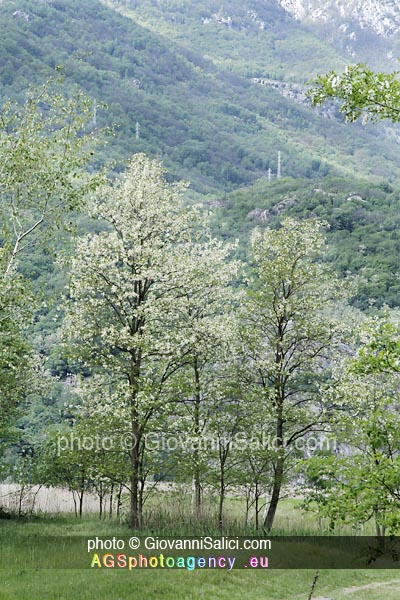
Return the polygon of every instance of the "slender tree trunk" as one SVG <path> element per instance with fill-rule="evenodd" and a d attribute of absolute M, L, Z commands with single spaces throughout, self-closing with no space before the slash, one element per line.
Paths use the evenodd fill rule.
<path fill-rule="evenodd" d="M 78 493 L 79 501 L 79 517 L 82 518 L 83 510 L 83 504 L 85 488 L 85 472 L 84 467 L 81 473 L 80 488 Z"/>
<path fill-rule="evenodd" d="M 18 512 L 18 517 L 20 518 L 22 515 L 22 509 L 23 499 L 25 488 L 25 484 L 21 484 L 20 492 L 19 493 Z"/>
<path fill-rule="evenodd" d="M 225 445 L 223 438 L 219 437 L 219 453 L 220 471 L 219 510 L 218 521 L 219 527 L 219 531 L 222 532 L 223 526 L 223 513 L 224 503 L 226 491 L 226 481 L 225 477 L 227 460 L 229 455 L 230 449 L 230 442 L 226 442 Z"/>
<path fill-rule="evenodd" d="M 264 528 L 268 533 L 272 528 L 280 496 L 281 488 L 283 480 L 284 465 L 283 429 L 283 395 L 277 398 L 277 410 L 276 443 L 278 453 L 275 465 L 273 486 L 271 498 L 267 513 L 264 520 Z"/>
<path fill-rule="evenodd" d="M 385 537 L 385 527 L 379 525 L 379 509 L 375 505 L 374 510 L 375 523 L 376 531 L 376 535 L 378 538 Z"/>
<path fill-rule="evenodd" d="M 273 488 L 270 502 L 266 516 L 264 522 L 264 528 L 268 533 L 272 528 L 279 500 L 283 478 L 283 470 L 284 464 L 283 457 L 279 456 L 276 462 Z"/>
<path fill-rule="evenodd" d="M 283 479 L 284 465 L 283 428 L 284 423 L 283 418 L 283 412 L 285 397 L 284 357 L 282 350 L 284 339 L 286 322 L 285 319 L 280 319 L 278 324 L 279 334 L 279 339 L 276 346 L 275 357 L 276 376 L 274 385 L 275 389 L 275 398 L 274 398 L 276 413 L 276 434 L 275 441 L 277 452 L 277 458 L 275 463 L 273 487 L 270 502 L 267 513 L 264 520 L 264 529 L 268 532 L 271 530 L 274 520 L 280 496 Z"/>
<path fill-rule="evenodd" d="M 37 497 L 42 487 L 42 485 L 39 485 L 36 492 L 34 494 L 33 500 L 30 513 L 33 514 L 35 507 Z"/>
<path fill-rule="evenodd" d="M 196 451 L 195 461 L 195 465 L 194 467 L 195 471 L 193 480 L 194 486 L 194 507 L 197 518 L 201 518 L 202 505 L 201 498 L 201 482 L 200 471 L 199 466 L 197 460 L 198 451 Z"/>
<path fill-rule="evenodd" d="M 111 484 L 109 503 L 109 518 L 111 518 L 113 510 L 113 497 L 114 487 L 114 483 Z"/>
<path fill-rule="evenodd" d="M 223 530 L 223 513 L 225 494 L 225 488 L 224 471 L 222 468 L 221 472 L 220 479 L 219 504 L 218 521 L 218 527 L 221 534 Z"/>
<path fill-rule="evenodd" d="M 272 528 L 278 504 L 279 501 L 283 477 L 283 461 L 282 457 L 278 457 L 275 468 L 274 481 L 272 493 L 270 502 L 267 513 L 264 520 L 264 527 L 267 532 L 270 532 Z"/>
<path fill-rule="evenodd" d="M 195 513 L 198 519 L 200 519 L 202 510 L 201 485 L 200 460 L 200 453 L 198 443 L 201 430 L 200 423 L 201 388 L 200 387 L 200 374 L 197 357 L 195 357 L 193 365 L 194 369 L 195 388 L 194 409 L 194 432 L 196 440 L 194 447 L 193 459 L 194 465 L 194 472 L 193 476 L 194 486 L 194 501 Z"/>
<path fill-rule="evenodd" d="M 123 485 L 119 483 L 119 487 L 117 495 L 117 508 L 116 513 L 118 518 L 120 515 L 120 513 L 122 502 L 121 498 L 122 494 Z"/>
<path fill-rule="evenodd" d="M 140 461 L 139 452 L 139 440 L 137 423 L 132 421 L 131 461 L 130 502 L 130 529 L 137 529 L 141 527 L 141 521 L 139 497 L 139 465 Z"/>
<path fill-rule="evenodd" d="M 130 407 L 131 427 L 131 442 L 130 457 L 131 463 L 130 486 L 130 529 L 139 529 L 141 526 L 141 515 L 139 497 L 140 451 L 141 435 L 137 402 L 137 398 L 141 363 L 141 358 L 140 354 L 133 353 L 131 356 L 131 369 L 129 378 L 129 382 L 131 391 Z"/>
<path fill-rule="evenodd" d="M 259 497 L 258 482 L 256 483 L 255 492 L 255 523 L 256 531 L 258 531 L 259 527 Z"/>
<path fill-rule="evenodd" d="M 385 536 L 385 527 L 379 525 L 379 510 L 378 506 L 374 506 L 373 510 L 374 512 L 376 531 L 376 536 L 379 538 L 384 538 Z M 380 462 L 378 457 L 377 454 L 376 449 L 373 444 L 373 453 L 375 457 L 374 461 L 377 468 L 378 467 L 379 467 Z"/>
<path fill-rule="evenodd" d="M 77 518 L 78 516 L 77 505 L 75 492 L 73 489 L 72 491 L 74 506 L 75 517 Z"/>
<path fill-rule="evenodd" d="M 246 492 L 246 502 L 245 521 L 245 528 L 247 528 L 248 524 L 249 515 L 251 498 L 251 490 L 250 492 L 249 488 L 245 488 Z"/>
<path fill-rule="evenodd" d="M 141 474 L 141 476 L 139 480 L 139 490 L 138 495 L 139 503 L 138 501 L 139 511 L 139 516 L 140 526 L 142 525 L 143 521 L 143 513 L 144 499 L 144 495 L 145 479 L 143 478 L 143 474 Z M 143 466 L 142 459 L 141 460 L 141 465 L 138 467 Z"/>

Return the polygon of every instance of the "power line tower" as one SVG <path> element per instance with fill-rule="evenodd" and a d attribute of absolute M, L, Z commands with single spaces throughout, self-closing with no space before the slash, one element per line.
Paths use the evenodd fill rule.
<path fill-rule="evenodd" d="M 281 177 L 281 153 L 282 152 L 278 151 L 278 157 L 277 174 L 277 179 L 280 179 Z"/>
<path fill-rule="evenodd" d="M 136 122 L 136 139 L 139 139 L 140 137 L 140 123 L 138 122 Z"/>

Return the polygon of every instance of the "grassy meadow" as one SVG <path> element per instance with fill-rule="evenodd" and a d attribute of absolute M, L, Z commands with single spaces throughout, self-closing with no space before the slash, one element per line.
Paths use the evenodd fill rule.
<path fill-rule="evenodd" d="M 88 565 L 81 569 L 31 568 L 31 563 L 24 564 L 21 556 L 32 557 L 38 548 L 50 568 L 55 554 L 63 554 L 63 536 L 88 537 L 128 537 L 131 532 L 123 519 L 109 518 L 101 520 L 95 514 L 85 515 L 81 520 L 66 514 L 51 515 L 37 514 L 28 519 L 17 520 L 12 518 L 0 520 L 0 600 L 127 600 L 134 599 L 159 600 L 236 600 L 308 600 L 316 570 L 233 570 L 229 572 L 225 570 L 144 570 L 90 569 Z M 321 570 L 311 600 L 398 600 L 400 593 L 400 572 L 391 570 Z M 185 536 L 204 533 L 217 534 L 211 522 L 200 524 L 195 532 L 188 514 L 182 513 L 174 495 L 167 494 L 162 506 L 154 499 L 149 508 L 145 534 Z M 288 499 L 281 502 L 275 534 L 286 535 L 326 533 L 325 525 L 300 509 L 298 500 Z M 226 534 L 237 535 L 245 533 L 240 523 L 238 501 L 232 498 L 228 505 Z M 336 533 L 349 534 L 350 530 L 344 529 Z M 49 539 L 57 542 L 49 544 Z M 256 532 L 247 530 L 250 535 Z"/>

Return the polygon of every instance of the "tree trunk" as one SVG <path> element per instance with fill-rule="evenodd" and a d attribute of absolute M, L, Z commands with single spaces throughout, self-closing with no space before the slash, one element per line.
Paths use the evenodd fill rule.
<path fill-rule="evenodd" d="M 201 518 L 201 508 L 202 510 L 201 501 L 201 484 L 200 471 L 198 463 L 198 452 L 196 449 L 195 454 L 195 458 L 193 483 L 194 489 L 193 499 L 194 505 L 194 510 L 197 518 Z"/>
<path fill-rule="evenodd" d="M 281 488 L 283 480 L 284 466 L 283 427 L 283 420 L 282 416 L 283 408 L 283 395 L 277 399 L 277 411 L 276 444 L 278 455 L 276 461 L 274 473 L 274 480 L 271 498 L 267 513 L 264 520 L 264 528 L 268 533 L 272 528 L 280 496 Z"/>
<path fill-rule="evenodd" d="M 245 488 L 246 492 L 246 501 L 245 520 L 245 529 L 247 528 L 248 524 L 249 515 L 251 498 L 251 490 L 250 486 Z"/>
<path fill-rule="evenodd" d="M 194 432 L 196 440 L 194 447 L 193 457 L 194 465 L 194 474 L 193 478 L 194 484 L 194 500 L 195 514 L 199 520 L 201 517 L 202 505 L 201 498 L 201 484 L 200 461 L 200 453 L 198 445 L 198 440 L 201 432 L 200 421 L 200 406 L 201 402 L 200 379 L 200 375 L 197 357 L 195 357 L 193 365 L 194 369 L 195 389 L 195 395 L 194 402 L 195 400 L 194 413 Z"/>
<path fill-rule="evenodd" d="M 375 506 L 374 509 L 375 524 L 376 530 L 376 536 L 379 538 L 384 538 L 385 536 L 385 527 L 380 525 L 379 524 L 379 511 L 377 506 Z"/>
<path fill-rule="evenodd" d="M 78 516 L 77 506 L 76 497 L 76 493 L 73 489 L 72 491 L 71 489 L 72 493 L 74 505 L 74 510 L 76 519 Z"/>
<path fill-rule="evenodd" d="M 140 501 L 139 496 L 139 483 L 141 456 L 140 455 L 140 445 L 143 432 L 140 426 L 140 419 L 138 401 L 139 382 L 141 367 L 141 353 L 140 351 L 131 353 L 131 367 L 129 377 L 129 384 L 131 392 L 130 403 L 130 416 L 131 436 L 130 459 L 131 463 L 130 486 L 130 529 L 140 529 L 142 524 Z"/>
<path fill-rule="evenodd" d="M 79 505 L 79 518 L 82 518 L 83 508 L 83 498 L 85 494 L 85 485 L 86 481 L 85 476 L 86 476 L 85 469 L 83 466 L 81 473 L 81 477 L 79 489 L 77 493 L 78 493 Z"/>
<path fill-rule="evenodd" d="M 18 512 L 18 517 L 20 518 L 22 515 L 22 511 L 23 497 L 25 488 L 25 484 L 21 484 L 20 492 L 19 493 Z"/>
<path fill-rule="evenodd" d="M 221 534 L 223 530 L 223 511 L 225 495 L 225 487 L 224 472 L 225 471 L 221 470 L 220 483 L 219 503 L 218 522 L 218 528 L 220 532 Z"/>
<path fill-rule="evenodd" d="M 109 503 L 109 518 L 113 517 L 112 516 L 113 508 L 113 497 L 114 487 L 114 483 L 111 484 Z"/>
<path fill-rule="evenodd" d="M 79 517 L 82 518 L 83 510 L 83 503 L 85 487 L 85 471 L 83 470 L 81 474 L 80 489 L 78 494 L 79 498 Z"/>
<path fill-rule="evenodd" d="M 121 497 L 122 495 L 123 485 L 119 483 L 119 487 L 117 495 L 117 508 L 116 513 L 118 518 L 120 516 L 120 512 L 122 503 Z"/>
<path fill-rule="evenodd" d="M 103 514 L 103 504 L 104 494 L 103 487 L 102 483 L 100 483 L 97 489 L 97 491 L 99 499 L 99 518 L 101 521 Z"/>
<path fill-rule="evenodd" d="M 143 515 L 144 497 L 145 481 L 147 479 L 143 476 L 143 472 L 141 470 L 139 481 L 139 487 L 138 498 L 139 502 L 138 502 L 140 526 L 142 525 L 143 521 Z M 139 467 L 143 467 L 143 459 L 141 456 L 141 459 Z"/>
<path fill-rule="evenodd" d="M 255 493 L 255 527 L 257 532 L 259 528 L 259 511 L 260 513 L 259 504 L 259 499 L 260 497 L 258 487 L 258 482 L 256 482 Z"/>
<path fill-rule="evenodd" d="M 139 465 L 140 461 L 139 450 L 138 428 L 136 423 L 132 423 L 131 459 L 131 470 L 130 493 L 130 529 L 139 529 L 141 526 L 141 515 L 139 497 Z"/>
<path fill-rule="evenodd" d="M 79 517 L 82 518 L 83 510 L 83 506 L 84 492 L 82 489 L 79 495 Z"/>
<path fill-rule="evenodd" d="M 283 468 L 284 464 L 283 457 L 279 456 L 276 463 L 273 488 L 270 502 L 267 513 L 264 520 L 264 528 L 268 533 L 272 528 L 280 496 L 280 494 L 283 478 Z"/>

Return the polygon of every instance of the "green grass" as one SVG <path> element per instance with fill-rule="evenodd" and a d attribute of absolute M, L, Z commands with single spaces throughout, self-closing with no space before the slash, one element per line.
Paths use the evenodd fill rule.
<path fill-rule="evenodd" d="M 164 492 L 148 499 L 145 508 L 146 531 L 151 532 L 155 530 L 159 533 L 179 536 L 188 535 L 219 535 L 217 514 L 216 509 L 217 499 L 210 497 L 206 497 L 203 506 L 203 519 L 199 521 L 193 514 L 190 508 L 190 498 L 182 492 Z M 337 523 L 333 532 L 329 529 L 329 519 L 318 519 L 313 511 L 307 512 L 302 509 L 302 500 L 293 498 L 284 498 L 279 503 L 273 529 L 273 534 L 286 536 L 315 535 L 336 535 L 349 536 L 357 534 L 362 535 L 375 535 L 375 528 L 372 522 L 365 524 L 362 530 L 355 531 L 351 525 Z M 228 497 L 225 502 L 223 534 L 228 535 L 262 535 L 262 510 L 259 517 L 260 526 L 258 532 L 254 527 L 254 513 L 245 528 L 245 503 L 242 497 Z"/>
<path fill-rule="evenodd" d="M 55 553 L 60 554 L 63 550 L 62 536 L 126 536 L 130 533 L 127 526 L 115 520 L 100 520 L 93 516 L 87 516 L 80 520 L 68 515 L 39 516 L 31 520 L 19 521 L 11 519 L 0 521 L 0 600 L 126 600 L 135 599 L 158 600 L 162 598 L 168 600 L 226 600 L 230 599 L 269 600 L 307 600 L 314 575 L 313 570 L 275 570 L 193 571 L 137 570 L 133 571 L 98 569 L 29 569 L 20 557 L 34 552 L 33 547 L 39 547 L 50 565 Z M 400 575 L 399 571 L 383 570 L 321 570 L 313 598 L 322 597 L 337 600 L 398 600 L 400 587 Z M 283 528 L 289 523 L 289 533 L 293 533 L 293 528 L 299 530 L 303 512 L 295 509 L 299 502 L 295 500 L 284 500 L 281 506 L 279 518 Z M 58 536 L 59 549 L 47 545 L 50 536 Z M 239 507 L 232 501 L 229 511 L 234 515 Z M 313 533 L 309 523 L 303 522 L 303 529 Z"/>
<path fill-rule="evenodd" d="M 158 600 L 162 598 L 168 600 L 226 600 L 230 599 L 269 600 L 307 600 L 314 572 L 307 570 L 290 571 L 249 572 L 245 571 L 219 572 L 209 571 L 195 572 L 134 571 L 136 572 L 57 570 L 19 570 L 1 570 L 2 585 L 0 591 L 0 600 L 94 600 L 122 600 L 135 599 Z M 385 600 L 399 600 L 400 581 L 396 584 L 348 594 L 342 593 L 344 588 L 389 582 L 395 580 L 399 573 L 392 571 L 321 571 L 316 590 L 316 595 L 339 600 L 346 598 L 353 600 L 382 600 L 383 593 Z"/>

